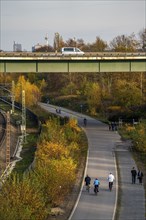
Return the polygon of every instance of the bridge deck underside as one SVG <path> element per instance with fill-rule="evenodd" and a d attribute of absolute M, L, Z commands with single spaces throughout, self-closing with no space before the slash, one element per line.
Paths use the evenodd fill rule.
<path fill-rule="evenodd" d="M 48 60 L 42 61 L 16 61 L 11 60 L 13 61 L 1 61 L 0 64 L 0 72 L 6 72 L 4 73 L 14 72 L 23 73 L 27 72 L 40 73 L 50 73 L 61 72 L 65 73 L 72 72 L 145 72 L 146 70 L 146 60 L 119 60 L 113 61 L 109 60 L 97 61 L 98 60 L 92 61 L 66 61 L 68 60 L 62 61 L 52 61 Z"/>

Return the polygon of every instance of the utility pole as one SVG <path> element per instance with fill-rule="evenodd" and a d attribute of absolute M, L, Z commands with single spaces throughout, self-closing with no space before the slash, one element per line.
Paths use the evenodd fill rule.
<path fill-rule="evenodd" d="M 12 113 L 14 113 L 15 109 L 14 103 L 15 101 L 15 84 L 13 80 L 12 83 L 12 93 L 11 97 L 12 105 Z"/>
<path fill-rule="evenodd" d="M 23 140 L 26 141 L 26 114 L 25 99 L 25 90 L 22 90 L 22 123 L 21 127 L 22 135 Z"/>
<path fill-rule="evenodd" d="M 6 134 L 6 169 L 7 167 L 10 163 L 10 114 L 11 113 L 7 112 L 7 119 Z"/>

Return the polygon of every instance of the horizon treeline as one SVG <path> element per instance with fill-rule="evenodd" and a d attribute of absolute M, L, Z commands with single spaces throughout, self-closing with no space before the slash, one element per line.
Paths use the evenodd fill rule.
<path fill-rule="evenodd" d="M 85 52 L 100 52 L 108 50 L 110 51 L 121 52 L 131 52 L 142 51 L 146 51 L 146 28 L 137 33 L 139 34 L 137 35 L 134 34 L 136 33 L 133 33 L 129 35 L 122 34 L 115 37 L 108 43 L 101 38 L 100 36 L 96 36 L 95 41 L 91 43 L 85 43 L 84 39 L 80 38 L 81 39 L 77 39 L 74 37 L 69 39 L 65 41 L 61 35 L 57 32 L 54 35 L 53 46 L 50 45 L 50 44 L 42 46 L 37 48 L 37 44 L 35 51 L 38 52 L 48 52 L 61 51 L 59 50 L 63 47 L 77 47 L 84 51 Z"/>

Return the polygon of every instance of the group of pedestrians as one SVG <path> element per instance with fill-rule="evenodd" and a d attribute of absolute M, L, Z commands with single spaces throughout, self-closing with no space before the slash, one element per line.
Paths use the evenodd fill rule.
<path fill-rule="evenodd" d="M 135 184 L 136 182 L 136 177 L 139 181 L 139 185 L 140 183 L 142 186 L 143 176 L 143 172 L 140 170 L 139 169 L 137 173 L 137 171 L 134 166 L 131 171 L 132 180 L 132 184 Z"/>
<path fill-rule="evenodd" d="M 62 114 L 61 113 L 61 108 L 57 109 L 56 107 L 56 113 Z"/>
<path fill-rule="evenodd" d="M 132 180 L 132 184 L 135 184 L 136 182 L 136 177 L 139 181 L 139 184 L 142 184 L 143 179 L 143 175 L 144 176 L 142 171 L 140 170 L 137 171 L 134 166 L 131 171 Z M 110 191 L 112 191 L 113 183 L 115 179 L 114 175 L 110 172 L 107 179 L 108 181 L 108 186 Z M 95 191 L 99 192 L 99 188 L 100 182 L 98 178 L 95 178 L 93 182 L 94 188 L 94 192 L 97 192 Z M 91 183 L 91 179 L 90 176 L 87 175 L 84 180 L 85 182 L 86 188 L 89 192 L 90 185 Z"/>
<path fill-rule="evenodd" d="M 111 171 L 107 178 L 108 182 L 108 186 L 110 191 L 112 191 L 113 183 L 115 178 L 113 174 L 112 175 Z M 95 178 L 93 182 L 94 187 L 94 191 L 95 193 L 99 192 L 99 188 L 100 182 L 98 178 Z M 90 191 L 89 190 L 90 184 L 91 184 L 91 180 L 90 176 L 86 175 L 88 176 L 86 176 L 84 182 L 85 180 L 86 190 Z"/>
<path fill-rule="evenodd" d="M 109 123 L 109 130 L 116 131 L 117 131 L 118 127 L 118 124 L 116 122 L 113 122 Z"/>

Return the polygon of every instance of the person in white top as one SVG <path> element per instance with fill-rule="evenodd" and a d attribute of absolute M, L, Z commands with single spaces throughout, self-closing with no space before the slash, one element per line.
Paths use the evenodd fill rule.
<path fill-rule="evenodd" d="M 108 177 L 109 187 L 110 192 L 112 190 L 113 182 L 115 179 L 114 175 L 111 173 L 110 173 Z"/>

